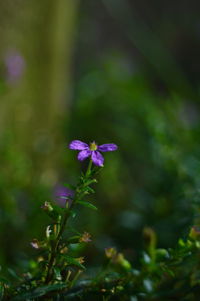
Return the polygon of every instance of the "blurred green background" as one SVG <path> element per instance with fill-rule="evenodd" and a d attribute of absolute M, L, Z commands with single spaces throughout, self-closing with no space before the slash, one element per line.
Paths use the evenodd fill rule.
<path fill-rule="evenodd" d="M 199 202 L 200 176 L 200 107 L 199 103 L 200 85 L 200 37 L 199 4 L 196 0 L 189 1 L 163 2 L 159 0 L 101 0 L 97 1 L 57 0 L 30 1 L 22 0 L 8 0 L 0 3 L 0 145 L 1 170 L 0 177 L 0 265 L 18 266 L 23 265 L 27 258 L 35 254 L 30 245 L 32 238 L 42 238 L 49 220 L 40 209 L 42 202 L 53 199 L 54 186 L 66 182 L 75 183 L 81 168 L 85 168 L 85 162 L 81 165 L 76 159 L 76 153 L 66 148 L 71 140 L 78 139 L 88 142 L 95 140 L 99 144 L 114 142 L 119 145 L 119 151 L 105 155 L 105 166 L 100 176 L 95 197 L 99 212 L 83 210 L 75 222 L 80 231 L 87 231 L 92 234 L 93 242 L 87 249 L 86 261 L 88 265 L 97 265 L 102 260 L 105 247 L 115 246 L 127 256 L 132 262 L 136 262 L 143 244 L 142 232 L 144 227 L 149 226 L 155 230 L 158 236 L 158 246 L 169 247 L 175 245 L 178 237 L 185 234 L 194 217 L 193 206 Z"/>

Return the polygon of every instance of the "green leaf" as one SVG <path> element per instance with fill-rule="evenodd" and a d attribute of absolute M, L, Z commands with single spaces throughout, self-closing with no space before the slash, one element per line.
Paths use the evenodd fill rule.
<path fill-rule="evenodd" d="M 76 188 L 77 187 L 73 185 L 68 183 L 64 183 L 66 184 L 62 185 L 70 189 L 75 190 Z"/>
<path fill-rule="evenodd" d="M 56 277 L 57 280 L 61 281 L 62 279 L 61 272 L 60 274 L 60 269 L 56 267 L 54 267 L 54 273 Z"/>
<path fill-rule="evenodd" d="M 84 201 L 78 201 L 77 203 L 81 204 L 81 205 L 89 208 L 94 210 L 98 210 L 98 208 L 92 204 L 88 202 Z"/>
<path fill-rule="evenodd" d="M 87 192 L 90 193 L 95 193 L 95 190 L 90 187 L 87 187 Z"/>
<path fill-rule="evenodd" d="M 77 214 L 74 210 L 70 210 L 70 215 L 73 217 L 71 218 L 75 218 Z"/>
<path fill-rule="evenodd" d="M 20 278 L 13 269 L 9 268 L 7 268 L 7 270 L 12 277 L 19 280 Z"/>
<path fill-rule="evenodd" d="M 53 206 L 52 204 L 52 206 L 54 210 L 57 214 L 58 215 L 62 215 L 63 213 L 63 208 L 54 204 Z"/>
<path fill-rule="evenodd" d="M 9 284 L 9 281 L 5 278 L 0 276 L 0 283 L 3 284 L 4 283 L 5 284 Z"/>
<path fill-rule="evenodd" d="M 174 278 L 175 277 L 175 273 L 169 268 L 165 265 L 161 265 L 160 268 L 161 268 L 163 272 L 167 273 L 172 277 Z"/>
<path fill-rule="evenodd" d="M 44 211 L 52 220 L 57 221 L 60 219 L 63 213 L 64 209 L 56 205 L 52 204 L 49 202 L 45 202 L 45 203 L 42 207 Z"/>
<path fill-rule="evenodd" d="M 62 254 L 62 255 L 66 260 L 69 265 L 74 265 L 84 270 L 85 270 L 85 268 L 77 259 L 65 254 Z"/>
<path fill-rule="evenodd" d="M 71 226 L 68 226 L 68 229 L 77 235 L 81 236 L 81 233 Z"/>
<path fill-rule="evenodd" d="M 87 180 L 84 184 L 84 186 L 88 186 L 94 183 L 97 183 L 97 180 L 95 179 L 90 179 L 92 180 Z M 91 188 L 90 187 L 90 189 L 91 189 Z"/>
<path fill-rule="evenodd" d="M 53 291 L 57 291 L 66 288 L 66 284 L 64 283 L 58 283 L 60 284 L 55 284 L 46 286 L 38 287 L 35 289 L 17 296 L 13 298 L 12 297 L 12 301 L 16 301 L 27 300 L 29 299 L 34 300 L 34 298 L 40 297 L 43 296 L 48 293 Z"/>
<path fill-rule="evenodd" d="M 68 242 L 69 243 L 75 243 L 79 241 L 80 237 L 80 235 L 76 235 L 71 237 L 67 240 Z"/>

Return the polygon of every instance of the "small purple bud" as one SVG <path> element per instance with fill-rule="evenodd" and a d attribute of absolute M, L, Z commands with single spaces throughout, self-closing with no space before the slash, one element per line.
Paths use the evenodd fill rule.
<path fill-rule="evenodd" d="M 54 191 L 54 196 L 57 204 L 61 207 L 65 208 L 66 206 L 70 207 L 72 203 L 74 195 L 74 191 L 66 187 L 62 186 L 57 186 Z"/>

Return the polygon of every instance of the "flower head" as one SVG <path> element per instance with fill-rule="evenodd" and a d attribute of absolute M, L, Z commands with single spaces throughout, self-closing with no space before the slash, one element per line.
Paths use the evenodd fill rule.
<path fill-rule="evenodd" d="M 84 257 L 80 257 L 75 259 L 81 264 L 83 264 L 85 262 Z"/>
<path fill-rule="evenodd" d="M 108 259 L 109 259 L 112 264 L 116 264 L 121 266 L 122 268 L 126 270 L 130 270 L 131 269 L 131 265 L 128 260 L 127 261 L 122 253 L 118 253 L 116 249 L 112 247 L 110 247 L 105 249 L 105 254 Z"/>
<path fill-rule="evenodd" d="M 30 243 L 33 248 L 36 249 L 45 248 L 46 247 L 46 243 L 43 241 L 38 241 L 37 239 L 33 239 Z"/>
<path fill-rule="evenodd" d="M 104 162 L 104 159 L 100 152 L 104 152 L 113 151 L 117 150 L 117 145 L 112 143 L 110 144 L 104 144 L 99 146 L 94 142 L 90 143 L 89 145 L 79 140 L 74 140 L 70 143 L 69 148 L 71 149 L 80 151 L 78 155 L 78 160 L 82 161 L 89 157 L 91 157 L 92 162 L 96 165 L 102 167 Z"/>
<path fill-rule="evenodd" d="M 116 257 L 117 253 L 117 251 L 114 247 L 110 247 L 105 249 L 105 253 L 106 257 L 110 259 L 111 257 L 111 259 L 115 257 Z"/>
<path fill-rule="evenodd" d="M 81 242 L 85 242 L 86 243 L 91 242 L 91 236 L 88 232 L 84 232 L 80 238 L 79 240 L 80 244 Z"/>

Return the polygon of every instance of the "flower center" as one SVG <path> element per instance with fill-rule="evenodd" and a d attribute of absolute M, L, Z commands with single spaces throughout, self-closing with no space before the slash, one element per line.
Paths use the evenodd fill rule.
<path fill-rule="evenodd" d="M 96 151 L 97 150 L 97 146 L 95 142 L 91 142 L 93 143 L 90 143 L 90 150 L 92 151 Z"/>

